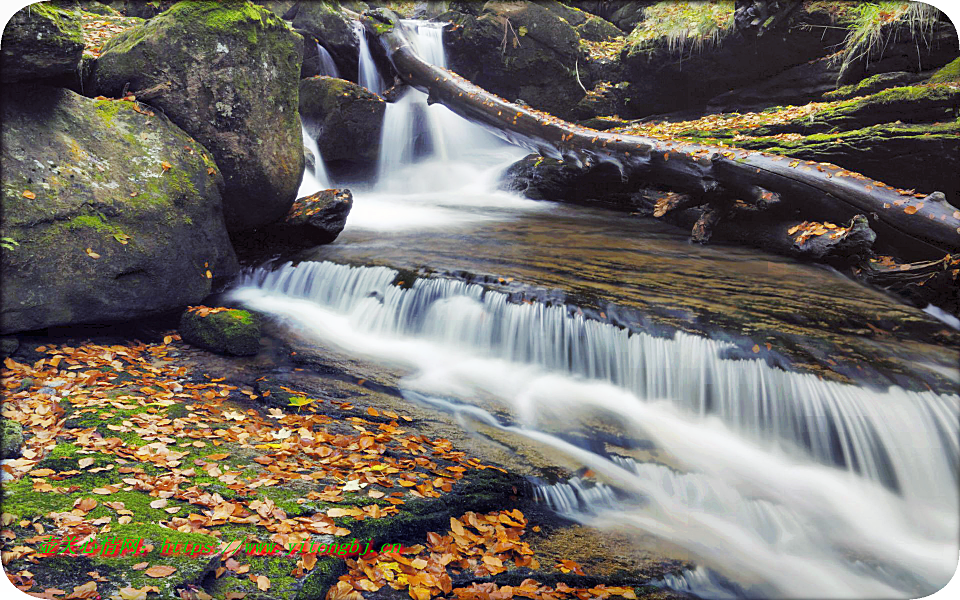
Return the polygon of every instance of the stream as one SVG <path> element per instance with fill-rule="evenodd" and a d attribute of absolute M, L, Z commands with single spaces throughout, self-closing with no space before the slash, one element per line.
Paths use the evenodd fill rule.
<path fill-rule="evenodd" d="M 525 438 L 592 472 L 593 478 L 541 483 L 534 494 L 558 513 L 596 528 L 658 537 L 691 553 L 699 567 L 659 583 L 701 597 L 919 597 L 942 587 L 954 574 L 958 552 L 958 470 L 960 459 L 957 332 L 929 315 L 826 269 L 744 248 L 691 245 L 680 230 L 623 213 L 528 200 L 498 189 L 501 172 L 525 153 L 410 89 L 387 107 L 376 181 L 330 183 L 315 145 L 318 168 L 305 176 L 300 195 L 331 185 L 351 188 L 356 200 L 345 230 L 334 243 L 245 272 L 232 294 L 236 299 L 320 343 L 404 373 L 395 383 L 406 399 Z M 442 30 L 434 23 L 406 21 L 422 57 L 443 67 Z M 384 85 L 363 40 L 360 74 L 374 88 Z"/>

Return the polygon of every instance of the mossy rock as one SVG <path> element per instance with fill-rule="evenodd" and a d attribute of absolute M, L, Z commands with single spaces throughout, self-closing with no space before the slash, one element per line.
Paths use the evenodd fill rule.
<path fill-rule="evenodd" d="M 175 123 L 210 150 L 225 179 L 225 220 L 229 231 L 242 231 L 283 218 L 296 197 L 304 167 L 298 115 L 298 84 L 303 52 L 303 38 L 272 12 L 250 2 L 233 0 L 226 2 L 180 2 L 140 26 L 123 32 L 107 42 L 93 68 L 86 87 L 97 93 L 116 98 L 125 88 L 135 93 L 148 88 L 158 89 L 148 102 L 161 110 Z"/>
<path fill-rule="evenodd" d="M 259 315 L 244 310 L 224 309 L 202 316 L 203 306 L 201 310 L 189 309 L 182 314 L 179 329 L 183 340 L 193 345 L 223 354 L 238 356 L 249 356 L 258 354 L 260 346 L 261 326 Z"/>
<path fill-rule="evenodd" d="M 622 31 L 614 25 L 606 20 L 596 16 L 589 16 L 584 23 L 576 27 L 576 29 L 582 39 L 594 41 L 607 41 L 619 36 L 624 35 Z"/>
<path fill-rule="evenodd" d="M 377 164 L 386 104 L 382 98 L 363 87 L 346 80 L 328 77 L 312 77 L 299 82 L 299 108 L 307 133 L 314 137 L 329 172 L 336 178 L 345 178 L 373 174 Z M 348 145 L 343 140 L 352 140 Z"/>
<path fill-rule="evenodd" d="M 854 85 L 843 86 L 835 90 L 823 94 L 823 98 L 828 101 L 849 99 L 860 96 L 866 96 L 888 88 L 912 84 L 922 78 L 916 74 L 900 71 L 901 72 L 883 73 L 869 77 Z"/>
<path fill-rule="evenodd" d="M 17 423 L 8 419 L 0 417 L 0 459 L 14 458 L 20 455 L 20 449 L 24 442 L 22 427 Z"/>
<path fill-rule="evenodd" d="M 960 58 L 957 58 L 940 69 L 932 76 L 928 79 L 928 83 L 950 83 L 960 81 Z"/>
<path fill-rule="evenodd" d="M 2 236 L 14 239 L 19 245 L 0 254 L 0 271 L 4 284 L 0 290 L 0 332 L 7 333 L 63 325 L 118 322 L 146 317 L 201 301 L 209 293 L 216 278 L 231 278 L 239 268 L 223 222 L 220 188 L 223 182 L 207 150 L 159 113 L 129 101 L 91 100 L 66 89 L 15 83 L 4 88 L 2 108 Z"/>
<path fill-rule="evenodd" d="M 75 13 L 58 7 L 48 2 L 37 2 L 21 9 L 8 21 L 3 31 L 0 55 L 0 79 L 5 82 L 75 77 L 84 47 L 84 43 L 79 19 Z"/>
<path fill-rule="evenodd" d="M 359 40 L 353 28 L 352 22 L 339 9 L 336 2 L 311 1 L 309 2 L 300 2 L 290 11 L 294 13 L 292 23 L 293 27 L 304 34 L 309 46 L 313 46 L 316 39 L 328 50 L 342 76 L 352 80 L 358 80 Z M 319 73 L 316 63 L 308 64 L 306 58 L 302 76 L 312 76 Z M 306 51 L 306 56 L 315 55 L 315 52 Z"/>

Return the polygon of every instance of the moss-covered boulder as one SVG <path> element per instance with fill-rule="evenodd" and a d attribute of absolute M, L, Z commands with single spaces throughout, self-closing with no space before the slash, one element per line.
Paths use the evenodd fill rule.
<path fill-rule="evenodd" d="M 293 27 L 304 34 L 309 44 L 316 40 L 331 54 L 341 76 L 357 82 L 359 55 L 359 39 L 352 23 L 339 9 L 336 2 L 312 1 L 303 1 L 297 3 L 288 14 L 292 19 Z M 320 72 L 316 70 L 308 70 L 310 66 L 305 59 L 303 76 L 312 76 Z"/>
<path fill-rule="evenodd" d="M 179 327 L 180 336 L 186 342 L 218 353 L 237 356 L 249 356 L 259 353 L 261 329 L 259 316 L 244 310 L 230 309 L 221 307 L 213 308 L 202 306 L 194 306 L 183 312 Z"/>
<path fill-rule="evenodd" d="M 92 70 L 89 87 L 106 96 L 119 96 L 125 88 L 135 93 L 151 88 L 148 103 L 162 110 L 171 120 L 211 150 L 225 178 L 225 214 L 228 230 L 237 231 L 262 225 L 283 217 L 296 197 L 304 166 L 297 107 L 298 83 L 304 40 L 271 11 L 248 2 L 181 2 L 137 28 L 124 32 L 108 42 Z"/>
<path fill-rule="evenodd" d="M 703 106 L 709 99 L 734 89 L 752 85 L 790 68 L 829 54 L 843 41 L 843 30 L 835 26 L 831 15 L 817 3 L 806 4 L 778 27 L 759 36 L 737 32 L 734 28 L 734 0 L 711 2 L 693 2 L 665 0 L 644 8 L 644 17 L 631 32 L 621 53 L 621 59 L 629 85 L 626 112 L 631 118 Z"/>
<path fill-rule="evenodd" d="M 71 324 L 114 322 L 139 318 L 196 302 L 210 293 L 214 277 L 224 279 L 234 275 L 238 265 L 224 225 L 220 192 L 222 179 L 209 151 L 157 112 L 134 102 L 89 99 L 64 89 L 16 83 L 5 88 L 2 100 L 2 236 L 19 244 L 1 252 L 0 267 L 3 283 L 0 293 L 0 332 L 12 332 Z"/>
<path fill-rule="evenodd" d="M 326 77 L 313 77 L 300 81 L 299 108 L 307 133 L 316 139 L 321 154 L 329 172 L 336 178 L 354 177 L 371 174 L 377 164 L 382 129 L 386 105 L 382 98 L 363 87 L 342 79 Z"/>
<path fill-rule="evenodd" d="M 947 83 L 960 82 L 960 58 L 957 58 L 940 69 L 927 81 L 930 83 Z"/>
<path fill-rule="evenodd" d="M 453 70 L 480 86 L 512 101 L 521 100 L 533 107 L 564 118 L 570 118 L 577 103 L 585 93 L 577 81 L 576 70 L 579 61 L 581 80 L 586 76 L 585 61 L 580 54 L 580 37 L 567 17 L 587 21 L 584 14 L 554 2 L 487 2 L 479 15 L 453 11 L 444 14 L 439 18 L 453 21 L 453 27 L 443 32 L 448 64 Z"/>
<path fill-rule="evenodd" d="M 66 79 L 76 77 L 84 46 L 84 42 L 79 19 L 74 12 L 64 10 L 47 2 L 37 2 L 21 9 L 9 20 L 3 30 L 0 54 L 0 80 L 6 82 L 45 79 Z"/>
<path fill-rule="evenodd" d="M 591 15 L 580 25 L 575 28 L 582 39 L 594 41 L 607 41 L 624 34 L 621 30 L 611 23 L 602 18 Z"/>
<path fill-rule="evenodd" d="M 22 428 L 20 424 L 5 418 L 0 417 L 0 459 L 14 458 L 20 455 L 20 450 L 24 440 Z"/>

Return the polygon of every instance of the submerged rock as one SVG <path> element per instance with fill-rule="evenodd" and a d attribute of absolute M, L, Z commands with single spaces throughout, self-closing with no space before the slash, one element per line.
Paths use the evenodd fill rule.
<path fill-rule="evenodd" d="M 259 353 L 260 343 L 260 316 L 245 310 L 194 306 L 183 312 L 180 322 L 179 331 L 183 340 L 188 343 L 218 353 L 239 356 L 251 356 Z"/>
<path fill-rule="evenodd" d="M 298 81 L 303 52 L 303 38 L 272 12 L 249 2 L 227 2 L 181 2 L 141 26 L 122 33 L 108 42 L 93 68 L 90 85 L 101 94 L 118 97 L 125 88 L 135 94 L 145 92 L 146 101 L 163 111 L 171 120 L 210 149 L 225 179 L 225 216 L 228 229 L 236 231 L 252 228 L 281 218 L 295 200 L 304 165 L 297 110 Z"/>
<path fill-rule="evenodd" d="M 308 134 L 314 136 L 327 169 L 336 178 L 365 175 L 371 174 L 376 167 L 386 106 L 382 98 L 363 87 L 342 79 L 326 77 L 312 77 L 301 81 L 299 90 L 299 109 Z"/>
<path fill-rule="evenodd" d="M 231 278 L 238 267 L 223 221 L 220 188 L 223 182 L 209 151 L 170 122 L 167 118 L 133 102 L 88 99 L 69 90 L 21 84 L 5 87 L 2 105 L 3 135 L 3 221 L 0 234 L 19 244 L 1 252 L 0 332 L 16 332 L 60 325 L 116 322 L 144 317 L 199 301 L 211 291 L 213 280 Z"/>
<path fill-rule="evenodd" d="M 20 449 L 24 442 L 24 438 L 21 425 L 8 419 L 0 417 L 0 459 L 14 458 L 20 455 Z"/>
<path fill-rule="evenodd" d="M 13 15 L 3 30 L 0 66 L 0 80 L 5 82 L 76 77 L 84 46 L 80 22 L 75 13 L 60 8 L 48 2 L 38 2 L 23 8 Z"/>

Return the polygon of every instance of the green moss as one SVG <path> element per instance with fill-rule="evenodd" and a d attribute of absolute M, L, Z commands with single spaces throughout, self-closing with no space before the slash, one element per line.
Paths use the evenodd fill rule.
<path fill-rule="evenodd" d="M 37 2 L 28 6 L 23 10 L 28 10 L 32 13 L 52 21 L 67 41 L 84 45 L 83 35 L 80 23 L 74 12 L 65 10 L 56 6 L 50 2 Z"/>
<path fill-rule="evenodd" d="M 947 83 L 960 81 L 960 58 L 957 58 L 940 69 L 928 80 L 928 83 Z"/>
<path fill-rule="evenodd" d="M 734 1 L 730 0 L 723 0 L 715 2 L 676 1 L 669 0 L 651 5 L 644 9 L 644 18 L 627 37 L 628 53 L 632 54 L 663 45 L 669 49 L 682 51 L 688 48 L 698 51 L 708 45 L 714 45 L 733 30 Z"/>

